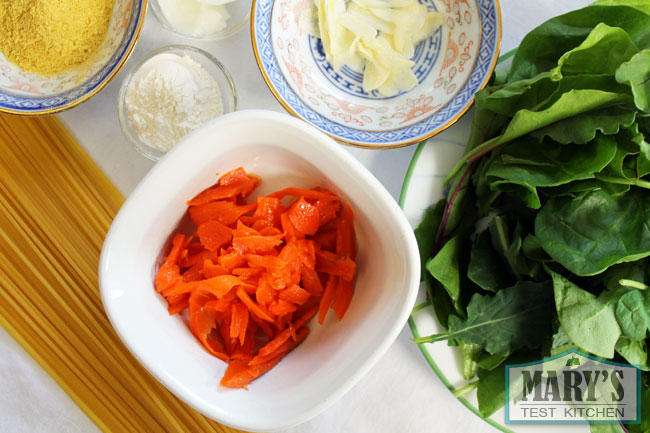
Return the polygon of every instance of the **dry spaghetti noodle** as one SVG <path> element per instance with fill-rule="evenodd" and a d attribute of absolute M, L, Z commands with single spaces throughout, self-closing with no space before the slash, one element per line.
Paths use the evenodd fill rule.
<path fill-rule="evenodd" d="M 111 433 L 208 432 L 230 433 L 235 431 L 209 420 L 178 400 L 141 367 L 119 340 L 104 313 L 97 286 L 97 267 L 102 242 L 114 215 L 123 201 L 123 197 L 79 146 L 56 118 L 24 118 L 0 115 L 0 264 L 0 323 L 59 384 L 102 431 Z"/>

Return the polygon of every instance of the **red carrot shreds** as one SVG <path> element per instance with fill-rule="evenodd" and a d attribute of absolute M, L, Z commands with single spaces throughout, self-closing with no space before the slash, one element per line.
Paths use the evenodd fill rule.
<path fill-rule="evenodd" d="M 189 214 L 194 224 L 198 226 L 207 221 L 216 220 L 227 226 L 231 226 L 244 214 L 254 211 L 257 205 L 256 203 L 245 205 L 238 205 L 229 201 L 217 201 L 201 205 L 189 207 Z"/>
<path fill-rule="evenodd" d="M 312 235 L 316 233 L 320 226 L 320 214 L 318 208 L 305 200 L 301 197 L 300 199 L 293 203 L 288 212 L 289 218 L 295 229 L 303 235 Z"/>
<path fill-rule="evenodd" d="M 207 249 L 211 251 L 219 250 L 221 247 L 229 243 L 232 239 L 232 229 L 216 220 L 210 220 L 198 226 L 197 233 L 201 243 Z"/>
<path fill-rule="evenodd" d="M 262 181 L 239 168 L 223 175 L 214 186 L 207 188 L 188 202 L 190 217 L 198 229 L 189 236 L 176 234 L 154 280 L 155 289 L 167 300 L 170 316 L 188 310 L 190 330 L 209 353 L 229 363 L 220 385 L 230 387 L 246 387 L 250 382 L 268 371 L 309 334 L 306 322 L 318 313 L 318 322 L 322 324 L 329 309 L 333 309 L 340 320 L 349 307 L 354 290 L 356 248 L 352 208 L 331 191 L 317 188 L 311 189 L 289 188 L 252 199 L 246 197 Z"/>

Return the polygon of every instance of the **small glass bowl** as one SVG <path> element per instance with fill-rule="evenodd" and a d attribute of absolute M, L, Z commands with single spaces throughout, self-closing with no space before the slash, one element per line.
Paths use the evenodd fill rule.
<path fill-rule="evenodd" d="M 219 60 L 205 51 L 194 47 L 181 45 L 171 45 L 154 50 L 143 57 L 128 73 L 123 82 L 118 95 L 118 115 L 121 128 L 127 139 L 136 150 L 144 156 L 154 161 L 158 161 L 166 153 L 150 146 L 140 139 L 129 118 L 126 106 L 126 92 L 132 80 L 144 64 L 154 57 L 162 53 L 175 54 L 181 56 L 187 55 L 202 66 L 215 81 L 221 94 L 223 114 L 236 111 L 238 103 L 236 88 L 230 74 Z"/>
<path fill-rule="evenodd" d="M 242 28 L 249 22 L 252 4 L 252 0 L 235 0 L 224 5 L 230 16 L 228 20 L 226 28 L 212 34 L 200 35 L 192 35 L 172 25 L 163 12 L 161 8 L 158 0 L 149 0 L 149 4 L 154 14 L 160 23 L 174 33 L 187 38 L 197 40 L 217 40 L 226 38 L 234 34 Z"/>

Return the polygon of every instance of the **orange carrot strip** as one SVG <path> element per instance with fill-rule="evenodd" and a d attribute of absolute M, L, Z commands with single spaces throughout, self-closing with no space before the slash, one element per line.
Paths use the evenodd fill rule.
<path fill-rule="evenodd" d="M 197 233 L 201 242 L 206 249 L 213 251 L 219 250 L 223 246 L 231 241 L 232 237 L 232 229 L 216 220 L 211 220 L 205 222 L 198 226 Z"/>
<path fill-rule="evenodd" d="M 243 167 L 239 167 L 226 173 L 220 177 L 218 181 L 218 185 L 223 186 L 234 185 L 242 183 L 248 181 L 249 177 Z"/>
<path fill-rule="evenodd" d="M 156 291 L 160 293 L 174 286 L 178 282 L 183 280 L 180 274 L 179 268 L 176 264 L 170 263 L 163 263 L 158 271 L 154 280 L 154 286 Z"/>
<path fill-rule="evenodd" d="M 233 275 L 238 276 L 259 276 L 263 273 L 261 269 L 253 268 L 241 267 L 239 268 L 235 268 L 231 271 Z"/>
<path fill-rule="evenodd" d="M 279 299 L 273 301 L 268 307 L 269 312 L 275 316 L 280 317 L 297 310 L 297 306 L 292 303 L 288 302 L 284 300 Z"/>
<path fill-rule="evenodd" d="M 201 290 L 209 293 L 218 298 L 221 298 L 235 286 L 244 284 L 240 278 L 230 275 L 222 275 L 202 280 L 186 283 L 178 283 L 166 290 L 163 294 L 165 296 L 171 296 Z"/>
<path fill-rule="evenodd" d="M 168 311 L 169 315 L 174 315 L 188 308 L 189 306 L 189 297 L 187 296 L 181 300 L 175 303 L 169 303 L 168 307 Z"/>
<path fill-rule="evenodd" d="M 284 235 L 268 236 L 257 236 L 249 236 L 233 239 L 233 249 L 241 254 L 245 254 L 249 253 L 256 254 L 261 254 L 270 252 L 276 247 L 283 243 L 282 239 Z"/>
<path fill-rule="evenodd" d="M 339 320 L 341 320 L 345 314 L 350 304 L 354 289 L 354 283 L 351 281 L 346 281 L 339 279 L 335 297 L 331 305 L 331 307 L 335 312 Z"/>
<path fill-rule="evenodd" d="M 255 314 L 258 317 L 269 322 L 275 321 L 255 303 L 246 292 L 243 288 L 239 287 L 236 292 L 238 298 L 247 306 L 251 313 Z"/>
<path fill-rule="evenodd" d="M 249 314 L 247 309 L 245 305 L 239 302 L 237 302 L 232 304 L 231 313 L 230 334 L 230 338 L 239 338 L 240 344 L 243 345 L 248 321 Z"/>
<path fill-rule="evenodd" d="M 208 337 L 211 331 L 216 325 L 216 319 L 214 315 L 205 311 L 202 307 L 210 298 L 205 293 L 195 292 L 190 295 L 188 304 L 190 321 L 190 329 L 197 339 L 201 342 L 208 352 L 220 359 L 227 361 L 229 357 L 218 343 Z"/>
<path fill-rule="evenodd" d="M 212 278 L 217 276 L 226 275 L 228 274 L 228 271 L 224 268 L 220 266 L 215 264 L 210 260 L 206 259 L 203 263 L 202 272 L 204 278 Z"/>
<path fill-rule="evenodd" d="M 300 197 L 304 197 L 305 199 L 326 200 L 339 200 L 339 197 L 332 192 L 327 190 L 318 191 L 314 189 L 305 189 L 290 187 L 273 193 L 268 195 L 268 197 L 277 198 L 281 199 L 287 196 Z"/>
<path fill-rule="evenodd" d="M 279 299 L 295 304 L 300 305 L 307 301 L 307 299 L 311 296 L 310 292 L 304 289 L 299 286 L 294 284 L 286 289 L 282 290 L 278 294 Z"/>
<path fill-rule="evenodd" d="M 293 203 L 288 212 L 289 218 L 294 228 L 303 235 L 312 235 L 316 233 L 320 226 L 320 216 L 318 208 L 305 200 L 301 197 L 300 199 Z"/>
<path fill-rule="evenodd" d="M 233 198 L 240 196 L 244 197 L 256 187 L 258 183 L 257 179 L 249 177 L 246 181 L 225 185 L 218 185 L 210 187 L 197 194 L 193 199 L 188 201 L 187 204 L 191 206 L 196 206 L 206 204 L 214 201 Z"/>
<path fill-rule="evenodd" d="M 216 220 L 227 226 L 231 226 L 233 224 L 244 214 L 254 211 L 257 205 L 256 203 L 245 205 L 238 205 L 229 201 L 217 201 L 197 206 L 190 206 L 188 210 L 191 218 L 196 226 L 200 226 L 201 224 L 211 220 Z"/>
<path fill-rule="evenodd" d="M 342 255 L 338 255 L 325 250 L 320 250 L 316 252 L 317 261 L 316 266 L 317 271 L 322 272 L 339 277 L 347 281 L 351 281 L 354 277 L 356 269 L 356 264 L 350 257 Z"/>
<path fill-rule="evenodd" d="M 303 266 L 301 269 L 301 281 L 303 286 L 311 295 L 318 296 L 322 295 L 324 290 L 319 277 L 317 273 L 314 268 Z"/>
<path fill-rule="evenodd" d="M 281 216 L 281 226 L 287 242 L 292 241 L 297 239 L 301 239 L 305 236 L 296 229 L 293 225 L 287 213 L 283 213 Z"/>
<path fill-rule="evenodd" d="M 335 293 L 337 285 L 337 277 L 330 275 L 327 282 L 324 292 L 319 305 L 318 323 L 322 325 L 324 322 L 327 313 L 334 298 Z"/>
<path fill-rule="evenodd" d="M 176 234 L 172 241 L 172 247 L 169 254 L 165 259 L 165 263 L 176 264 L 179 258 L 180 253 L 182 248 L 184 247 L 185 235 L 181 234 Z"/>
<path fill-rule="evenodd" d="M 353 221 L 354 221 L 354 215 L 349 203 L 346 203 L 342 214 L 337 223 L 337 230 L 336 253 L 349 256 L 354 260 L 356 256 L 356 246 Z"/>
<path fill-rule="evenodd" d="M 313 204 L 318 210 L 320 220 L 319 225 L 321 226 L 335 219 L 339 210 L 341 206 L 340 201 L 324 200 L 316 200 Z"/>
<path fill-rule="evenodd" d="M 309 310 L 294 322 L 289 324 L 287 328 L 281 332 L 273 339 L 259 349 L 258 354 L 260 356 L 264 356 L 274 352 L 285 342 L 289 340 L 294 332 L 306 324 L 306 322 L 314 316 L 318 310 L 316 307 Z"/>

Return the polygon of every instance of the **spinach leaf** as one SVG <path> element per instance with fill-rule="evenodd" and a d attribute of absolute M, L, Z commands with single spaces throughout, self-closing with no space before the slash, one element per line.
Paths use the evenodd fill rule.
<path fill-rule="evenodd" d="M 622 336 L 617 343 L 615 348 L 617 353 L 618 353 L 630 364 L 639 366 L 642 371 L 650 371 L 650 364 L 648 364 L 648 359 L 647 346 L 645 341 L 635 341 L 623 336 Z"/>
<path fill-rule="evenodd" d="M 483 417 L 488 417 L 505 405 L 505 396 L 506 392 L 505 379 L 506 366 L 502 364 L 491 370 L 479 369 L 478 372 L 479 381 L 477 391 L 477 398 L 479 411 Z M 539 353 L 528 351 L 524 351 L 514 354 L 506 359 L 505 364 L 512 365 L 527 363 L 533 361 L 539 360 Z"/>
<path fill-rule="evenodd" d="M 551 347 L 550 352 L 550 356 L 558 355 L 567 351 L 571 349 L 578 348 L 570 339 L 564 331 L 564 329 L 560 326 L 555 334 L 553 334 Z"/>
<path fill-rule="evenodd" d="M 563 54 L 558 61 L 558 66 L 551 71 L 552 78 L 558 82 L 564 75 L 585 73 L 606 74 L 613 75 L 620 64 L 628 60 L 639 51 L 630 38 L 626 31 L 619 27 L 612 27 L 599 22 L 580 45 Z"/>
<path fill-rule="evenodd" d="M 455 236 L 447 242 L 435 256 L 427 262 L 426 267 L 427 271 L 439 282 L 440 282 L 451 298 L 458 312 L 462 312 L 462 307 L 459 303 L 461 293 L 460 280 L 460 259 L 461 239 L 459 236 Z"/>
<path fill-rule="evenodd" d="M 616 154 L 616 141 L 609 136 L 599 135 L 588 144 L 577 146 L 566 146 L 547 139 L 535 147 L 533 138 L 518 140 L 502 148 L 500 159 L 495 160 L 487 172 L 487 176 L 513 182 L 522 182 L 535 187 L 545 187 L 556 186 L 578 180 L 591 178 L 610 163 Z M 532 146 L 536 148 L 536 153 L 529 152 Z"/>
<path fill-rule="evenodd" d="M 510 230 L 510 225 L 506 217 L 499 215 L 492 218 L 488 226 L 489 231 L 493 247 L 506 265 L 506 268 L 514 279 L 519 279 L 521 276 L 529 274 L 529 268 L 525 256 L 521 250 L 525 233 L 522 225 L 518 220 L 515 224 L 514 229 Z"/>
<path fill-rule="evenodd" d="M 540 262 L 546 262 L 552 260 L 548 255 L 543 249 L 541 245 L 535 236 L 528 234 L 524 239 L 522 247 L 522 251 L 527 258 Z"/>
<path fill-rule="evenodd" d="M 476 363 L 481 369 L 486 370 L 493 370 L 504 362 L 507 358 L 507 356 L 492 354 L 490 354 L 482 350 L 476 355 L 474 359 Z"/>
<path fill-rule="evenodd" d="M 636 47 L 642 49 L 650 47 L 650 34 L 647 30 L 650 26 L 650 16 L 632 7 L 620 5 L 617 0 L 615 5 L 593 5 L 550 19 L 527 34 L 520 44 L 516 54 L 513 59 L 510 71 L 509 81 L 513 82 L 533 77 L 540 73 L 549 71 L 556 66 L 559 58 L 568 50 L 581 44 L 596 25 L 604 23 L 612 27 L 619 27 L 625 30 Z M 637 0 L 638 4 L 644 0 Z"/>
<path fill-rule="evenodd" d="M 435 206 L 429 207 L 425 212 L 421 221 L 418 226 L 414 231 L 418 246 L 422 268 L 421 274 L 423 280 L 426 274 L 426 263 L 435 253 L 434 249 L 439 227 L 442 220 L 445 208 L 446 200 L 442 199 L 437 202 Z"/>
<path fill-rule="evenodd" d="M 622 6 L 624 5 L 633 7 L 642 11 L 650 16 L 650 3 L 647 2 L 647 0 L 598 0 L 591 4 L 596 5 L 607 5 Z"/>
<path fill-rule="evenodd" d="M 513 284 L 514 282 L 493 248 L 487 231 L 483 231 L 477 235 L 476 239 L 472 245 L 468 274 L 469 279 L 486 291 L 495 292 Z"/>
<path fill-rule="evenodd" d="M 626 63 L 621 64 L 616 71 L 615 76 L 617 81 L 623 83 L 629 83 L 630 85 L 636 106 L 641 110 L 646 112 L 650 112 L 650 50 L 644 50 L 635 55 Z"/>
<path fill-rule="evenodd" d="M 421 276 L 425 284 L 428 296 L 432 303 L 435 314 L 442 326 L 447 327 L 447 319 L 449 315 L 457 312 L 450 297 L 442 286 L 426 269 L 426 264 L 435 253 L 435 245 L 439 227 L 441 223 L 446 204 L 446 200 L 442 199 L 434 206 L 427 209 L 421 222 L 415 230 L 415 233 L 418 244 L 422 266 Z"/>
<path fill-rule="evenodd" d="M 615 312 L 618 323 L 624 336 L 636 341 L 645 339 L 647 332 L 650 327 L 650 316 L 646 310 L 643 296 L 639 290 L 631 290 L 621 296 L 617 303 Z"/>
<path fill-rule="evenodd" d="M 605 302 L 594 295 L 580 288 L 564 277 L 549 270 L 552 279 L 558 318 L 562 328 L 572 343 L 595 355 L 607 358 L 613 358 L 616 343 L 620 336 L 621 332 L 615 317 L 614 306 Z"/>
<path fill-rule="evenodd" d="M 459 341 L 469 342 L 477 344 L 484 348 L 489 354 L 507 355 L 518 349 L 525 347 L 535 348 L 539 346 L 541 340 L 550 335 L 550 323 L 552 315 L 552 305 L 551 284 L 549 280 L 541 283 L 529 282 L 520 282 L 509 288 L 499 291 L 493 296 L 474 294 L 469 303 L 467 309 L 468 318 L 463 320 L 455 316 L 450 316 L 448 321 L 449 331 L 445 338 L 453 338 Z"/>
<path fill-rule="evenodd" d="M 639 188 L 635 188 L 626 193 L 614 196 L 600 190 L 585 193 L 577 197 L 560 197 L 549 199 L 536 216 L 535 223 L 535 234 L 544 249 L 553 259 L 572 272 L 581 276 L 595 275 L 618 263 L 637 260 L 650 255 L 650 194 Z"/>
<path fill-rule="evenodd" d="M 541 140 L 542 138 L 547 137 L 560 144 L 584 144 L 593 140 L 596 136 L 597 131 L 606 135 L 617 134 L 622 126 L 631 126 L 634 122 L 636 118 L 636 109 L 626 105 L 617 105 L 615 106 L 584 113 L 565 119 L 533 132 L 530 135 Z M 570 147 L 577 150 L 577 146 Z"/>

